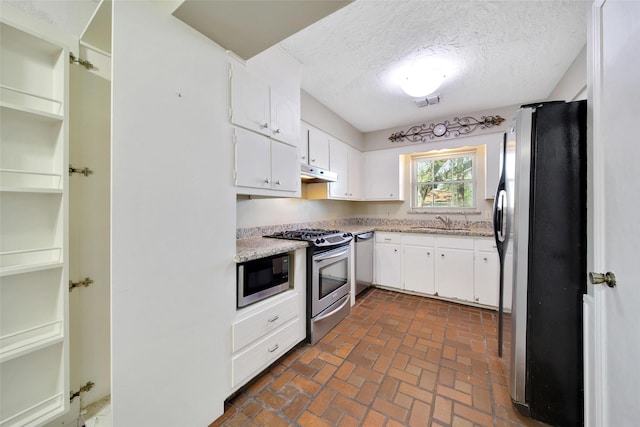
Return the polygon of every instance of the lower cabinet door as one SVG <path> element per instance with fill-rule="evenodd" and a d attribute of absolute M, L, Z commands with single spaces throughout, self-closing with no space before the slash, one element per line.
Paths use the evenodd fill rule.
<path fill-rule="evenodd" d="M 461 266 L 473 266 L 474 260 L 474 255 L 473 251 L 450 249 L 436 249 L 435 271 L 436 291 L 439 296 L 467 301 L 474 301 L 474 288 L 473 284 L 474 278 L 473 268 L 461 268 Z"/>
<path fill-rule="evenodd" d="M 404 246 L 403 262 L 404 266 L 404 288 L 407 290 L 433 295 L 435 293 L 434 270 L 434 248 L 430 247 L 412 246 Z"/>
<path fill-rule="evenodd" d="M 474 301 L 480 304 L 488 305 L 498 307 L 499 287 L 499 262 L 497 252 L 478 252 L 475 254 L 474 273 Z"/>
<path fill-rule="evenodd" d="M 402 289 L 402 277 L 401 244 L 381 244 L 376 242 L 375 253 L 376 283 L 384 286 Z"/>

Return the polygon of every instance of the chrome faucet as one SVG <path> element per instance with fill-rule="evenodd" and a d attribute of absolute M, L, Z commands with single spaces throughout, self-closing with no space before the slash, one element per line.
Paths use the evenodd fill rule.
<path fill-rule="evenodd" d="M 442 221 L 447 229 L 450 228 L 451 224 L 451 219 L 446 216 L 443 217 L 439 215 L 438 215 L 434 218 L 441 221 Z"/>

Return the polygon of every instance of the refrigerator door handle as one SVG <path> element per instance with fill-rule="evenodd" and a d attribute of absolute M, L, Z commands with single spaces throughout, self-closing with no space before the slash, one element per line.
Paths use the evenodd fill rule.
<path fill-rule="evenodd" d="M 497 198 L 497 202 L 495 203 L 494 222 L 495 237 L 497 242 L 504 242 L 506 238 L 506 229 L 505 225 L 506 217 L 505 213 L 506 193 L 505 189 L 501 189 L 498 193 Z"/>

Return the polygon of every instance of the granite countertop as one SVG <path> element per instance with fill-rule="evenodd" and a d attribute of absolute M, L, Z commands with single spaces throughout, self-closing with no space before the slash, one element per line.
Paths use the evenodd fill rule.
<path fill-rule="evenodd" d="M 254 237 L 241 238 L 236 240 L 236 251 L 237 253 L 234 262 L 239 263 L 292 251 L 302 248 L 308 247 L 308 243 L 303 241 L 288 240 L 268 238 L 260 236 L 252 236 Z M 401 224 L 397 225 L 366 225 L 354 224 L 352 225 L 343 225 L 339 228 L 343 231 L 352 233 L 354 235 L 371 231 L 434 234 L 441 235 L 479 237 L 493 237 L 493 230 L 479 227 L 472 227 L 464 229 L 446 229 L 405 225 Z"/>
<path fill-rule="evenodd" d="M 303 241 L 289 240 L 270 238 L 259 236 L 240 239 L 236 239 L 236 256 L 234 262 L 239 263 L 287 252 L 294 251 L 298 249 L 308 247 L 308 243 Z"/>

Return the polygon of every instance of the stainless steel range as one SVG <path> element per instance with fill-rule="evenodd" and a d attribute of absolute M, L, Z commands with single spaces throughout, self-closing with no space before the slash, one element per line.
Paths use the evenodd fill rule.
<path fill-rule="evenodd" d="M 307 251 L 307 336 L 310 343 L 315 344 L 345 317 L 350 313 L 350 292 L 351 288 L 350 265 L 350 244 L 353 238 L 352 234 L 336 230 L 312 229 L 301 229 L 276 233 L 264 237 L 308 241 L 310 245 Z"/>

